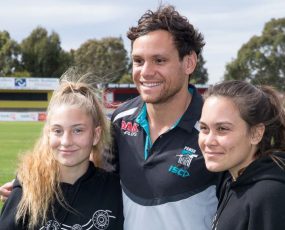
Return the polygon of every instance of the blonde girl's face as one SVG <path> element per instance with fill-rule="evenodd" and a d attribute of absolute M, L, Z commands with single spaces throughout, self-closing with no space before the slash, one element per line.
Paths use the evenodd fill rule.
<path fill-rule="evenodd" d="M 84 110 L 73 106 L 65 105 L 61 105 L 52 111 L 50 119 L 49 133 L 50 143 L 55 158 L 59 163 L 62 169 L 66 168 L 71 169 L 78 172 L 87 170 L 89 164 L 89 160 L 90 154 L 92 150 L 93 145 L 96 145 L 99 139 L 100 135 L 100 128 L 95 128 L 91 116 L 87 114 Z"/>
<path fill-rule="evenodd" d="M 239 170 L 249 165 L 254 159 L 254 155 L 256 151 L 256 145 L 257 143 L 246 123 L 241 117 L 238 109 L 232 101 L 228 98 L 220 96 L 212 96 L 205 100 L 200 121 L 199 145 L 202 151 L 208 170 L 216 172 L 229 170 L 233 177 L 236 178 Z"/>

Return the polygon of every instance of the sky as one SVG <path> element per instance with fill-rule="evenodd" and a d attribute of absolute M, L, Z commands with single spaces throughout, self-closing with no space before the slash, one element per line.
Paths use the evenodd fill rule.
<path fill-rule="evenodd" d="M 126 33 L 129 28 L 136 25 L 138 20 L 143 13 L 149 9 L 155 10 L 160 3 L 174 5 L 179 12 L 184 16 L 186 16 L 196 29 L 203 34 L 206 42 L 203 52 L 203 56 L 206 62 L 205 67 L 208 71 L 209 77 L 209 84 L 213 84 L 222 80 L 225 70 L 225 65 L 237 57 L 237 53 L 241 46 L 249 41 L 251 37 L 255 35 L 260 36 L 262 32 L 264 25 L 273 18 L 280 18 L 285 17 L 285 0 L 238 0 L 234 1 L 226 0 L 132 0 L 49 0 L 42 1 L 36 0 L 11 0 L 0 2 L 0 31 L 5 30 L 9 32 L 11 38 L 20 43 L 25 38 L 38 26 L 46 28 L 50 34 L 53 31 L 59 33 L 62 48 L 67 51 L 71 49 L 77 49 L 82 44 L 89 39 L 99 39 L 110 36 L 115 37 L 122 37 L 124 42 L 125 47 L 130 53 L 130 43 L 126 37 Z"/>

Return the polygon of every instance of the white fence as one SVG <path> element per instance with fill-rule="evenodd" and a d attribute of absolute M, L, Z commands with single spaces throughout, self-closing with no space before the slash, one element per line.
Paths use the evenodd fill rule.
<path fill-rule="evenodd" d="M 46 113 L 44 112 L 0 112 L 0 121 L 45 121 L 46 117 Z"/>

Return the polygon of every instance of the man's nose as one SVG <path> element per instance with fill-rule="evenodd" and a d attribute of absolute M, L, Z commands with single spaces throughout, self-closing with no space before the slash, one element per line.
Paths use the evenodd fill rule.
<path fill-rule="evenodd" d="M 154 68 L 154 64 L 153 64 L 150 62 L 145 62 L 142 67 L 141 71 L 141 75 L 146 77 L 149 76 L 153 76 L 155 72 Z"/>

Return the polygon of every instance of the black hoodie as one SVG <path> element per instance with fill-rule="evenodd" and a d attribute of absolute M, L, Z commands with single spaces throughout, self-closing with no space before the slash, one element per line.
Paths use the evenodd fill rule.
<path fill-rule="evenodd" d="M 251 163 L 239 177 L 234 181 L 230 178 L 225 181 L 222 193 L 220 199 L 217 213 L 213 222 L 213 230 L 285 230 L 285 169 L 280 167 L 269 157 L 263 157 Z M 274 154 L 284 160 L 285 153 Z"/>
<path fill-rule="evenodd" d="M 121 191 L 120 183 L 118 176 L 115 175 L 94 167 L 91 162 L 86 173 L 73 184 L 61 183 L 61 185 L 66 203 L 76 211 L 70 212 L 57 203 L 54 206 L 55 214 L 53 215 L 51 210 L 48 216 L 48 219 L 44 226 L 38 226 L 34 229 L 90 229 L 123 230 L 123 215 Z M 12 193 L 4 205 L 0 217 L 0 230 L 20 230 L 27 229 L 26 226 L 20 223 L 15 223 L 15 217 L 16 209 L 22 195 L 22 188 L 19 182 L 16 180 Z"/>

